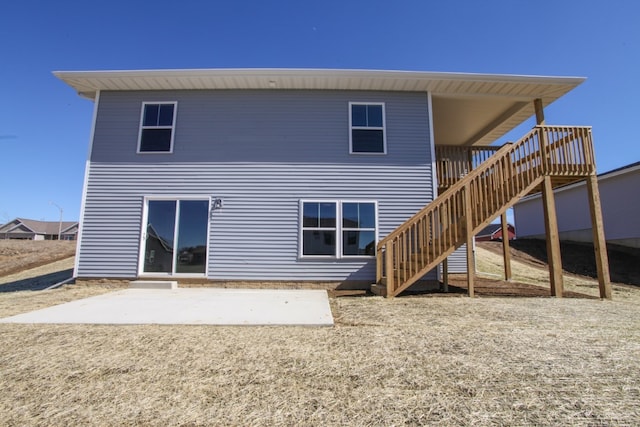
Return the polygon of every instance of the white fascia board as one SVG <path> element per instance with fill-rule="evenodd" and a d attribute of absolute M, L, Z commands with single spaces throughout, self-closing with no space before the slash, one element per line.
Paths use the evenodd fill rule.
<path fill-rule="evenodd" d="M 522 92 L 522 85 L 538 86 L 536 97 L 547 97 L 554 99 L 569 91 L 584 81 L 583 77 L 570 77 L 429 72 L 408 71 L 313 69 L 201 69 L 179 70 L 56 71 L 53 74 L 74 88 L 80 95 L 91 98 L 97 90 L 159 90 L 200 89 L 293 89 L 334 90 L 429 91 L 440 94 L 449 92 L 456 93 L 465 92 L 465 87 L 474 93 L 470 88 L 485 83 L 493 83 L 489 87 L 492 92 L 506 91 L 506 95 L 512 96 Z M 446 89 L 451 86 L 457 87 L 451 91 Z"/>

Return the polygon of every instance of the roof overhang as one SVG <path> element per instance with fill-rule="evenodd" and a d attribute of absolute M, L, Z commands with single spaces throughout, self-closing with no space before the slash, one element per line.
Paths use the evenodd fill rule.
<path fill-rule="evenodd" d="M 533 100 L 539 98 L 547 106 L 583 82 L 583 77 L 560 77 L 403 71 L 308 69 L 193 69 L 184 70 L 85 71 L 53 72 L 56 76 L 75 89 L 79 95 L 94 100 L 98 91 L 195 90 L 222 90 L 245 89 L 274 90 L 333 90 L 430 92 L 432 97 L 435 143 L 441 145 L 489 145 L 534 114 Z"/>

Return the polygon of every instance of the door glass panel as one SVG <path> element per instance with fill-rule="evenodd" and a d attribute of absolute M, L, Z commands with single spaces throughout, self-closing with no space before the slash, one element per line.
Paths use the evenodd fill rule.
<path fill-rule="evenodd" d="M 148 201 L 148 211 L 146 233 L 144 261 L 144 272 L 158 272 L 171 273 L 172 271 L 175 222 L 176 212 L 176 201 Z"/>
<path fill-rule="evenodd" d="M 206 265 L 207 255 L 207 237 L 208 211 L 209 203 L 205 200 L 183 200 L 179 202 L 179 210 L 177 246 L 176 257 L 176 273 L 193 273 L 204 274 Z"/>

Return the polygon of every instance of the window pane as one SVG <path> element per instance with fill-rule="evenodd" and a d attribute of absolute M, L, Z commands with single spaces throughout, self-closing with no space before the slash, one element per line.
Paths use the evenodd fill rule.
<path fill-rule="evenodd" d="M 171 137 L 172 129 L 143 129 L 140 146 L 140 152 L 168 152 L 171 148 Z"/>
<path fill-rule="evenodd" d="M 358 203 L 359 209 L 359 228 L 375 228 L 375 205 L 372 203 Z"/>
<path fill-rule="evenodd" d="M 173 124 L 174 104 L 161 104 L 160 107 L 158 123 L 159 126 L 172 126 Z"/>
<path fill-rule="evenodd" d="M 204 274 L 206 265 L 207 255 L 207 240 L 208 208 L 209 204 L 207 200 L 184 200 L 179 202 L 178 238 L 176 268 L 176 273 L 195 273 Z"/>
<path fill-rule="evenodd" d="M 176 201 L 149 201 L 148 206 L 145 248 L 144 272 L 163 272 L 168 273 L 172 272 L 174 229 L 175 225 L 176 205 Z"/>
<path fill-rule="evenodd" d="M 159 108 L 159 104 L 146 104 L 145 107 L 144 113 L 143 126 L 157 126 L 158 122 Z"/>
<path fill-rule="evenodd" d="M 382 105 L 368 105 L 368 116 L 367 125 L 370 127 L 383 127 L 382 110 Z"/>
<path fill-rule="evenodd" d="M 383 130 L 352 130 L 352 151 L 356 153 L 360 152 L 363 153 L 384 153 L 383 134 Z"/>
<path fill-rule="evenodd" d="M 311 230 L 303 230 L 303 255 L 327 255 L 334 256 L 336 252 L 335 242 L 336 238 L 336 231 Z"/>
<path fill-rule="evenodd" d="M 336 227 L 336 203 L 320 203 L 320 227 Z"/>
<path fill-rule="evenodd" d="M 343 255 L 366 255 L 371 256 L 375 255 L 375 233 L 372 231 L 343 231 Z"/>
<path fill-rule="evenodd" d="M 359 224 L 358 218 L 359 214 L 358 213 L 358 203 L 343 203 L 342 207 L 343 219 L 343 227 L 348 228 L 359 228 L 358 222 Z"/>
<path fill-rule="evenodd" d="M 367 126 L 367 105 L 352 105 L 352 126 Z"/>
<path fill-rule="evenodd" d="M 312 227 L 317 228 L 319 225 L 319 203 L 303 203 L 303 227 Z"/>

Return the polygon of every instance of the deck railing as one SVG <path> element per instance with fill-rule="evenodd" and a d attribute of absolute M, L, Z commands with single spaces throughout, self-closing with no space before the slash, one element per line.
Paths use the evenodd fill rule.
<path fill-rule="evenodd" d="M 461 179 L 493 155 L 500 147 L 493 146 L 487 147 L 435 146 L 435 151 L 437 163 L 437 177 L 439 188 L 442 189 L 449 187 Z"/>
<path fill-rule="evenodd" d="M 595 173 L 595 168 L 590 127 L 537 126 L 516 143 L 505 145 L 494 151 L 493 155 L 453 184 L 432 202 L 379 242 L 377 246 L 377 283 L 386 278 L 387 296 L 395 296 L 417 281 L 480 230 L 498 216 L 507 208 L 539 185 L 545 175 L 580 178 Z"/>

